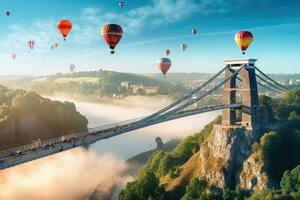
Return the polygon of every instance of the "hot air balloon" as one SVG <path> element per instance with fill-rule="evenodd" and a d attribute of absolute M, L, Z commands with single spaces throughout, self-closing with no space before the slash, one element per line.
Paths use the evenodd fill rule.
<path fill-rule="evenodd" d="M 247 31 L 241 31 L 235 34 L 235 41 L 237 45 L 241 50 L 244 55 L 246 50 L 249 47 L 253 39 L 253 36 L 251 32 Z"/>
<path fill-rule="evenodd" d="M 55 49 L 54 48 L 53 44 L 52 46 L 51 44 L 51 50 Z"/>
<path fill-rule="evenodd" d="M 107 43 L 111 50 L 111 54 L 114 54 L 114 50 L 117 45 L 121 39 L 122 37 L 123 31 L 122 27 L 116 24 L 108 24 L 102 27 L 101 34 L 105 42 Z"/>
<path fill-rule="evenodd" d="M 10 16 L 10 11 L 6 11 L 6 16 Z"/>
<path fill-rule="evenodd" d="M 170 68 L 171 66 L 171 60 L 168 58 L 162 58 L 157 61 L 157 66 L 163 74 L 164 78 L 165 76 L 165 75 Z"/>
<path fill-rule="evenodd" d="M 35 45 L 35 41 L 33 40 L 29 40 L 27 44 L 28 44 L 28 47 L 32 50 L 33 50 Z"/>
<path fill-rule="evenodd" d="M 13 53 L 12 55 L 12 59 L 15 60 L 16 58 L 16 53 Z"/>
<path fill-rule="evenodd" d="M 72 28 L 72 24 L 69 20 L 65 19 L 60 20 L 57 24 L 57 27 L 61 34 L 64 38 L 65 41 L 68 34 Z"/>
<path fill-rule="evenodd" d="M 172 52 L 168 49 L 166 49 L 165 52 L 165 53 L 167 56 Z"/>
<path fill-rule="evenodd" d="M 186 44 L 182 44 L 181 47 L 182 50 L 185 51 L 187 47 L 187 45 Z"/>
<path fill-rule="evenodd" d="M 197 29 L 192 29 L 192 34 L 195 35 L 197 34 Z"/>
<path fill-rule="evenodd" d="M 54 46 L 56 49 L 58 47 L 58 43 L 55 43 Z"/>
<path fill-rule="evenodd" d="M 75 65 L 73 64 L 72 63 L 69 67 L 70 72 L 73 73 L 75 69 Z"/>
<path fill-rule="evenodd" d="M 122 1 L 119 2 L 119 7 L 122 8 L 125 6 L 125 3 Z"/>

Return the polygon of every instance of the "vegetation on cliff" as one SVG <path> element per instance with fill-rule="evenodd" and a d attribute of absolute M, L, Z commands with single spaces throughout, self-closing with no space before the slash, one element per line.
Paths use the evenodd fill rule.
<path fill-rule="evenodd" d="M 30 143 L 34 140 L 39 139 L 44 139 L 58 136 L 83 130 L 87 128 L 87 119 L 78 112 L 77 112 L 74 104 L 67 102 L 52 101 L 46 98 L 40 96 L 34 92 L 30 92 L 22 90 L 10 90 L 5 87 L 0 85 L 0 149 L 6 148 L 18 145 Z"/>
<path fill-rule="evenodd" d="M 187 138 L 181 142 L 173 152 L 167 153 L 158 151 L 152 155 L 148 162 L 140 172 L 135 182 L 129 183 L 119 196 L 119 200 L 140 199 L 170 199 L 174 200 L 219 199 L 231 200 L 248 199 L 252 200 L 267 199 L 289 199 L 293 200 L 300 199 L 300 120 L 300 88 L 289 91 L 279 100 L 274 100 L 268 97 L 264 96 L 260 98 L 260 104 L 266 106 L 274 116 L 274 126 L 270 129 L 266 129 L 266 133 L 262 134 L 260 140 L 254 143 L 249 157 L 254 156 L 254 162 L 260 162 L 265 167 L 268 178 L 272 180 L 272 184 L 270 189 L 261 190 L 257 189 L 251 190 L 244 189 L 238 184 L 230 188 L 224 188 L 222 193 L 215 193 L 213 189 L 202 176 L 200 177 L 193 173 L 184 176 L 180 171 L 184 165 L 186 169 L 188 163 L 196 166 L 198 162 L 190 162 L 202 146 L 201 145 L 209 136 L 215 123 L 220 122 L 220 118 L 205 127 L 203 131 Z M 180 186 L 170 187 L 170 183 L 174 183 L 178 179 L 178 175 L 182 177 Z M 243 171 L 240 175 L 243 176 Z"/>

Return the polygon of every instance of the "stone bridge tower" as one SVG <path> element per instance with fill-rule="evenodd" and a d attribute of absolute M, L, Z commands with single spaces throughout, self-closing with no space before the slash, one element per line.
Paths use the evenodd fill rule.
<path fill-rule="evenodd" d="M 241 103 L 241 108 L 237 109 L 224 109 L 222 115 L 222 125 L 228 126 L 232 126 L 237 125 L 245 127 L 248 129 L 256 129 L 258 125 L 258 111 L 259 107 L 257 85 L 255 71 L 255 65 L 256 59 L 238 59 L 234 60 L 224 60 L 227 67 L 225 71 L 225 79 L 233 74 L 232 73 L 240 68 L 245 65 L 245 68 L 241 69 L 238 75 L 226 83 L 224 85 L 223 103 L 228 104 L 232 104 Z M 242 82 L 241 87 L 237 87 L 237 79 Z M 237 110 L 241 110 L 241 116 L 237 117 L 238 113 Z"/>

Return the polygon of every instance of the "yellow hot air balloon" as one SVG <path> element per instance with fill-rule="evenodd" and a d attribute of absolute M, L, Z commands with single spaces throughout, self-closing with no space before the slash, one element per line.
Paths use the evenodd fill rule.
<path fill-rule="evenodd" d="M 241 31 L 235 34 L 235 41 L 236 43 L 243 53 L 244 55 L 246 50 L 249 47 L 252 42 L 253 38 L 253 36 L 251 32 L 247 31 Z"/>

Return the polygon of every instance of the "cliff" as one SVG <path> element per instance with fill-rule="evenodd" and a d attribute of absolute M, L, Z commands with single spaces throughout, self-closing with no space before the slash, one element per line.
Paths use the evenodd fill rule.
<path fill-rule="evenodd" d="M 123 200 L 136 199 L 170 199 L 175 200 L 218 199 L 222 200 L 243 199 L 300 199 L 300 175 L 299 170 L 295 170 L 293 175 L 289 174 L 288 171 L 300 166 L 300 104 L 299 100 L 300 96 L 300 89 L 290 91 L 280 99 L 275 101 L 268 97 L 264 97 L 261 103 L 273 112 L 277 119 L 268 119 L 276 124 L 273 126 L 264 126 L 263 129 L 248 130 L 240 126 L 226 126 L 220 125 L 220 118 L 209 124 L 200 132 L 186 138 L 177 146 L 175 150 L 169 153 L 163 152 L 155 152 L 140 172 L 135 181 L 127 184 L 126 188 L 119 194 L 119 199 Z"/>
<path fill-rule="evenodd" d="M 14 146 L 29 143 L 37 139 L 45 139 L 83 130 L 87 128 L 87 119 L 78 112 L 77 113 L 74 103 L 53 101 L 46 98 L 44 98 L 33 92 L 29 92 L 22 90 L 10 90 L 0 85 L 0 149 L 8 148 Z"/>
<path fill-rule="evenodd" d="M 247 159 L 251 152 L 251 147 L 257 137 L 256 138 L 257 133 L 241 128 L 230 128 L 219 125 L 215 125 L 210 135 L 200 146 L 200 150 L 196 153 L 184 164 L 180 168 L 180 172 L 179 176 L 167 184 L 167 190 L 172 190 L 177 187 L 184 184 L 184 182 L 189 183 L 193 177 L 203 177 L 216 193 L 224 188 L 229 188 L 239 183 L 239 171 L 241 171 L 243 166 L 243 162 Z"/>

